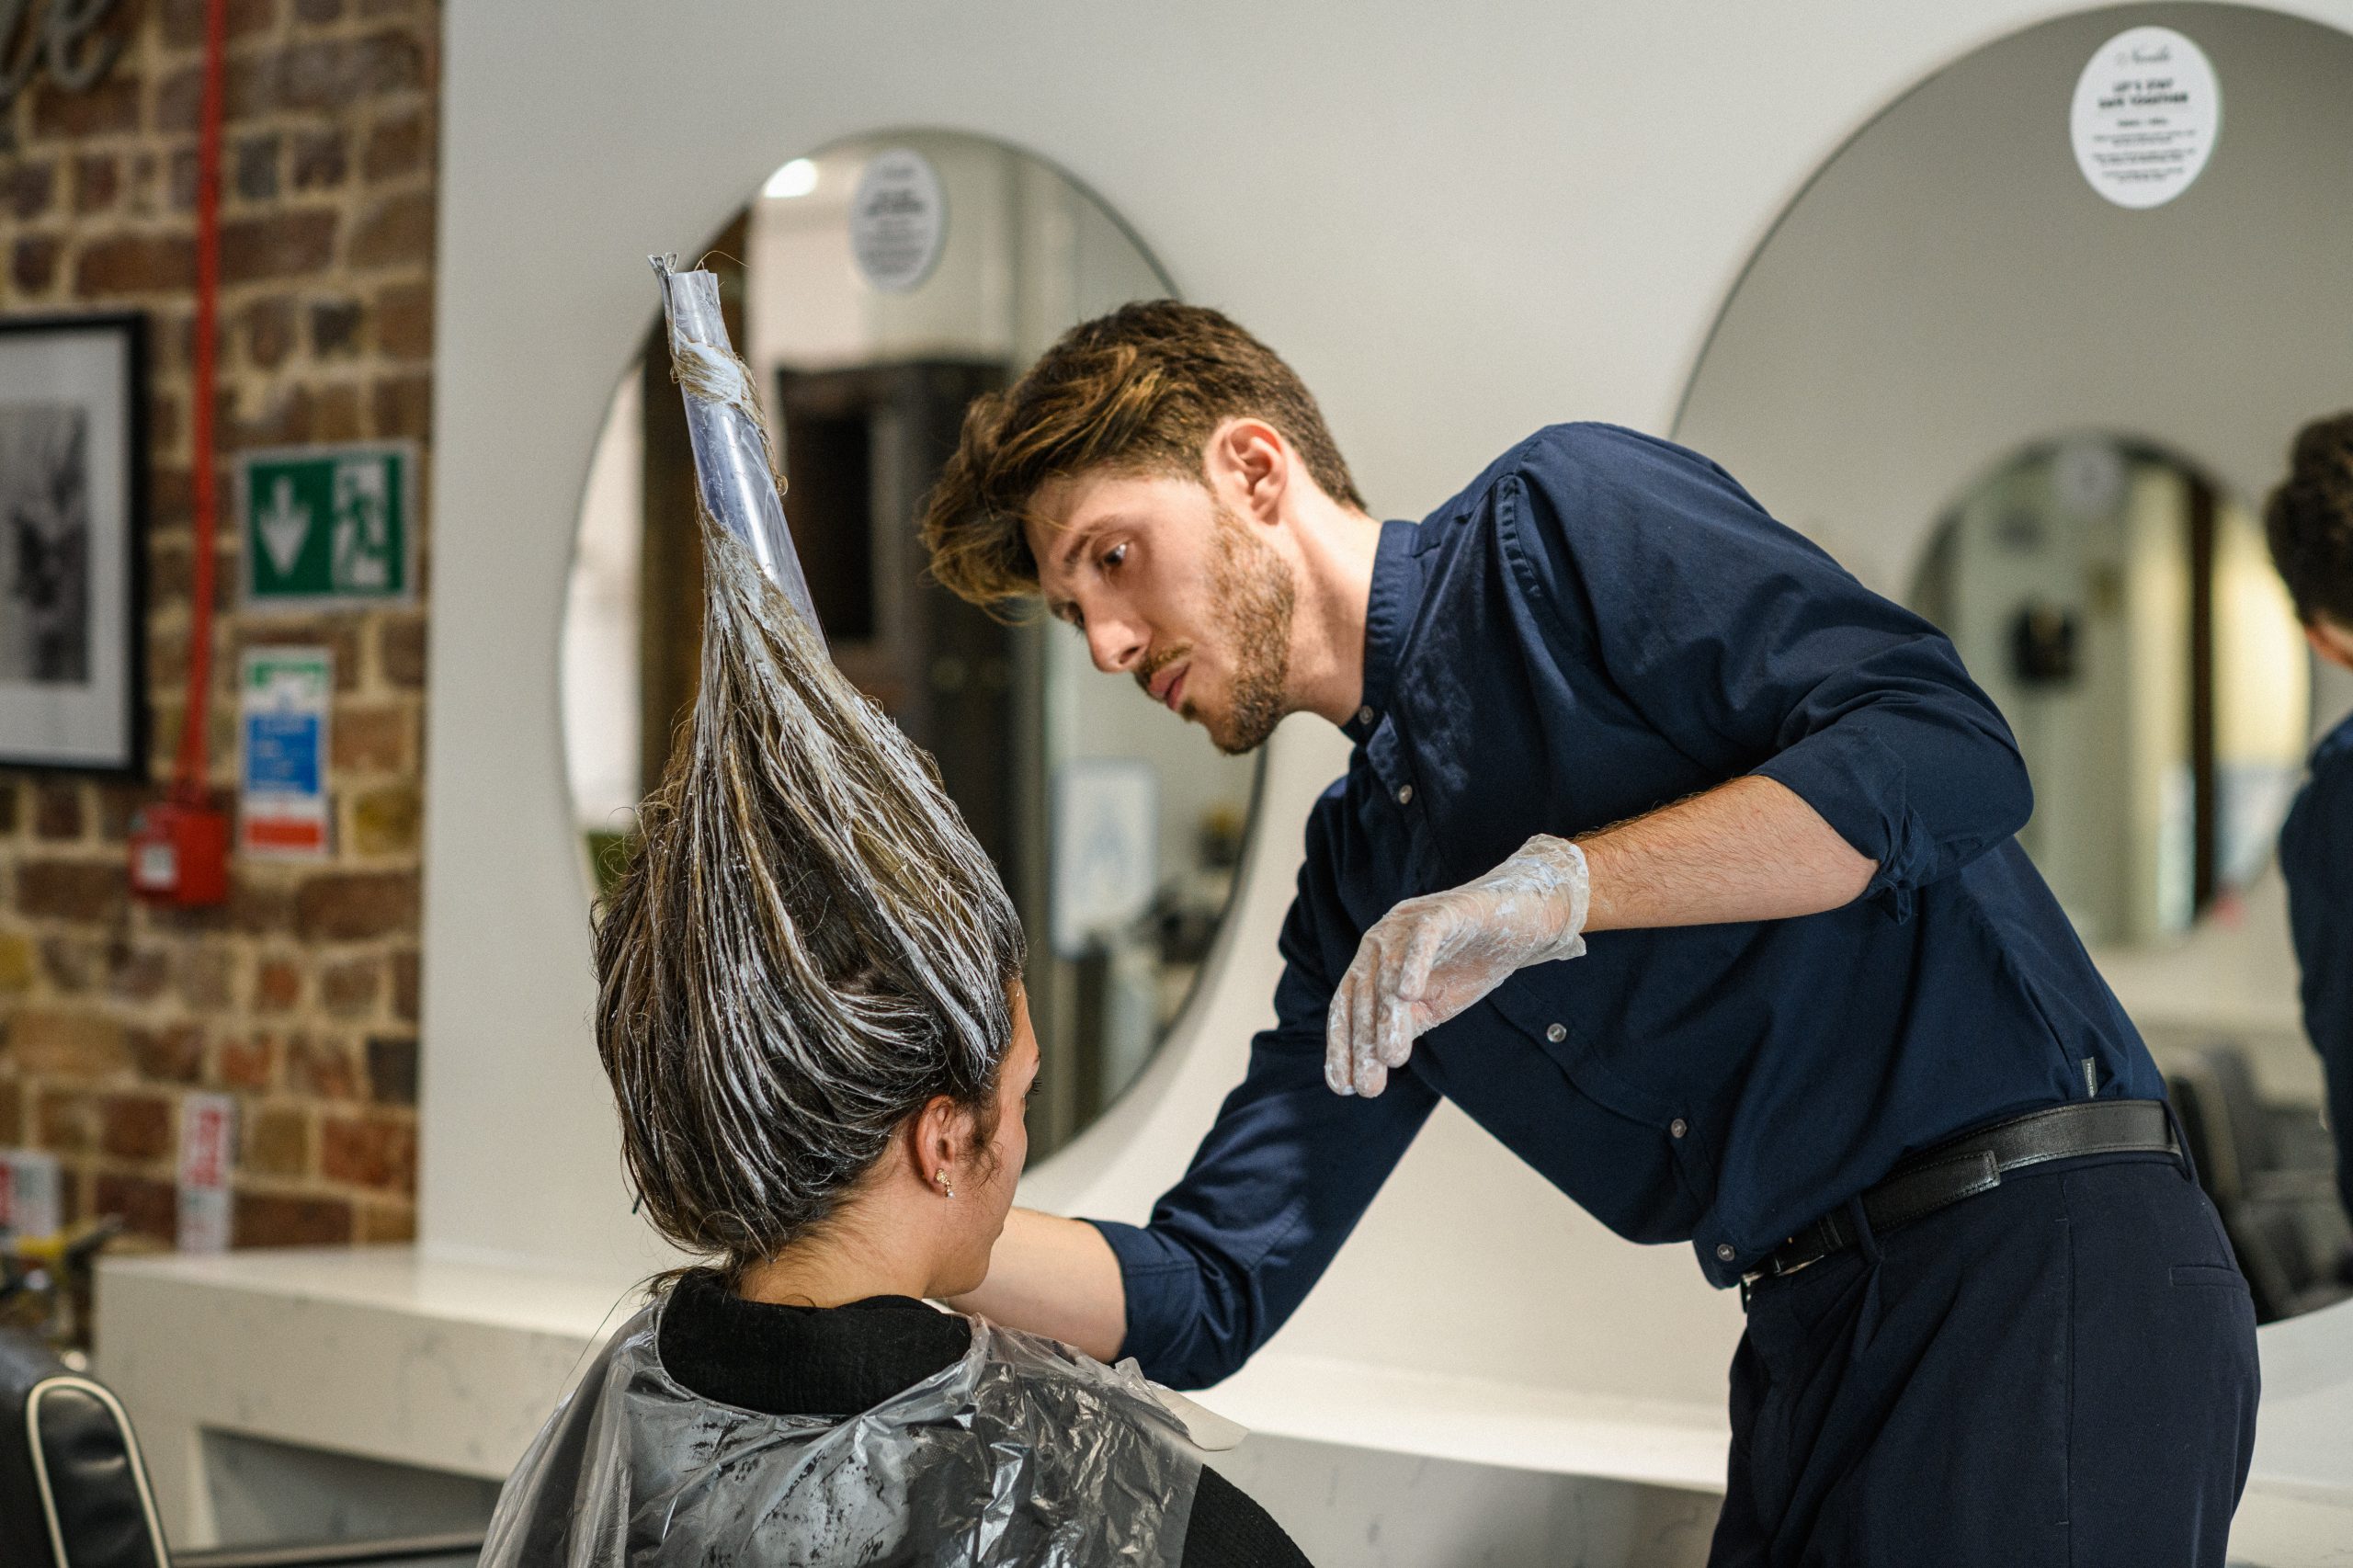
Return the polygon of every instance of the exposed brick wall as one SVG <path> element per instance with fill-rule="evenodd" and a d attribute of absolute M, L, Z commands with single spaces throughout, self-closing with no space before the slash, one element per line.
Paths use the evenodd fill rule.
<path fill-rule="evenodd" d="M 265 642 L 325 644 L 336 656 L 331 767 L 335 855 L 324 864 L 237 860 L 225 909 L 171 913 L 139 904 L 127 894 L 125 821 L 149 791 L 62 775 L 0 772 L 0 1145 L 46 1147 L 63 1156 L 69 1214 L 119 1213 L 142 1233 L 172 1236 L 179 1096 L 193 1088 L 232 1092 L 241 1106 L 233 1229 L 239 1245 L 406 1239 L 414 1232 L 424 619 L 422 608 L 292 619 L 238 616 L 231 483 L 223 465 L 212 732 L 213 781 L 226 791 L 234 782 L 234 678 L 241 650 Z M 233 0 L 222 184 L 221 446 L 224 457 L 242 447 L 428 436 L 439 0 Z M 0 152 L 0 295 L 9 312 L 138 308 L 152 318 L 153 516 L 147 638 L 154 778 L 164 780 L 179 734 L 188 645 L 192 533 L 188 415 L 202 0 L 129 0 L 116 25 L 129 39 L 109 76 L 92 92 L 67 95 L 44 79 L 14 107 L 15 150 Z"/>

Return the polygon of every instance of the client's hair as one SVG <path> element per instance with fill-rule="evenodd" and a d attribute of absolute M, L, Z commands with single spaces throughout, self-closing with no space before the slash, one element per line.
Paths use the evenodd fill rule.
<path fill-rule="evenodd" d="M 1007 989 L 1023 966 L 1023 931 L 995 871 L 943 790 L 930 760 L 837 672 L 816 638 L 736 540 L 705 521 L 706 608 L 699 693 L 686 737 L 640 814 L 642 839 L 597 932 L 598 1051 L 618 1099 L 627 1166 L 654 1226 L 684 1249 L 721 1256 L 731 1272 L 770 1256 L 827 1218 L 907 1117 L 942 1094 L 971 1107 L 990 1139 L 997 1076 L 1013 1031 Z"/>

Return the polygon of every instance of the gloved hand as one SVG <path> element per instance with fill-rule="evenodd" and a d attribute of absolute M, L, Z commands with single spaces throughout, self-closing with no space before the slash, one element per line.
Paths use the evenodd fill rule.
<path fill-rule="evenodd" d="M 1379 1096 L 1391 1070 L 1405 1064 L 1415 1039 L 1472 1006 L 1521 967 L 1582 955 L 1589 899 L 1588 871 L 1583 850 L 1567 840 L 1538 834 L 1489 873 L 1457 888 L 1401 902 L 1368 930 L 1351 964 L 1336 988 L 1327 1016 L 1326 1084 L 1338 1095 Z"/>

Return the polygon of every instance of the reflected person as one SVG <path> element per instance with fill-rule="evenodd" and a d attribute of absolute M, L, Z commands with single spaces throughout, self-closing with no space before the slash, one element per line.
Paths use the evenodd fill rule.
<path fill-rule="evenodd" d="M 2321 740 L 2311 754 L 2309 776 L 2284 821 L 2279 842 L 2279 862 L 2289 894 L 2292 938 L 2301 969 L 2301 994 L 2306 1030 L 2324 1064 L 2330 1127 L 2336 1136 L 2338 1192 L 2348 1216 L 2353 1218 L 2353 717 L 2347 717 Z M 2270 550 L 2315 655 L 2330 664 L 2353 671 L 2353 412 L 2313 422 L 2298 434 L 2291 449 L 2290 472 L 2267 504 L 2266 527 Z"/>
<path fill-rule="evenodd" d="M 685 738 L 640 815 L 640 840 L 597 929 L 597 1044 L 618 1102 L 624 1164 L 654 1228 L 704 1265 L 677 1271 L 594 1360 L 504 1488 L 482 1561 L 485 1567 L 887 1562 L 915 1568 L 1072 1568 L 1108 1561 L 1172 1568 L 1302 1568 L 1306 1560 L 1263 1510 L 1202 1464 L 1181 1423 L 1142 1382 L 1058 1345 L 927 1305 L 981 1283 L 1027 1156 L 1023 1114 L 1040 1060 L 1019 981 L 1025 939 L 1011 901 L 923 755 L 836 671 L 815 638 L 735 539 L 705 522 L 706 614 L 699 691 Z"/>
<path fill-rule="evenodd" d="M 1279 358 L 1216 311 L 1158 301 L 1075 327 L 1013 387 L 975 405 L 925 518 L 935 574 L 984 604 L 1035 597 L 1083 632 L 1094 658 L 1233 752 L 1261 744 L 1287 713 L 1319 714 L 1356 743 L 1347 772 L 1313 807 L 1274 1014 L 1185 1176 L 1141 1227 L 1014 1212 L 974 1305 L 1188 1387 L 1224 1378 L 1283 1325 L 1444 1096 L 1615 1231 L 1639 1243 L 1689 1242 L 1710 1282 L 1742 1289 L 1748 1325 L 1732 1370 L 1733 1449 L 1714 1563 L 2217 1564 L 2248 1468 L 2257 1393 L 2252 1304 L 2211 1207 L 2187 1171 L 2149 1053 L 2014 836 L 2031 809 L 2027 773 L 2005 722 L 1934 626 L 1866 588 L 1699 454 L 1622 428 L 1560 425 L 1523 439 L 1420 523 L 1372 520 L 1312 395 Z"/>

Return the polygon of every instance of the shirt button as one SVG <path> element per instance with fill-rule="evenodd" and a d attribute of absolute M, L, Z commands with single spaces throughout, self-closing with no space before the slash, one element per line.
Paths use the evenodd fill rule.
<path fill-rule="evenodd" d="M 1736 1256 L 1735 1249 L 1729 1244 L 1720 1244 L 1715 1250 L 1715 1254 L 1719 1260 L 1725 1263 L 1731 1263 Z"/>
<path fill-rule="evenodd" d="M 1677 1118 L 1670 1124 L 1669 1131 L 1672 1138 L 1680 1140 L 1688 1133 L 1688 1123 L 1684 1119 Z"/>
<path fill-rule="evenodd" d="M 1566 1032 L 1565 1028 L 1563 1024 L 1556 1022 L 1550 1025 L 1545 1032 L 1548 1040 L 1557 1043 L 1564 1040 Z"/>
<path fill-rule="evenodd" d="M 1396 800 L 1401 806 L 1411 804 L 1414 793 L 1413 787 L 1409 784 L 1400 787 L 1396 793 Z"/>
<path fill-rule="evenodd" d="M 1367 705 L 1359 708 L 1357 714 L 1358 722 L 1362 724 L 1369 724 L 1373 722 L 1375 715 L 1374 710 L 1370 706 Z"/>

